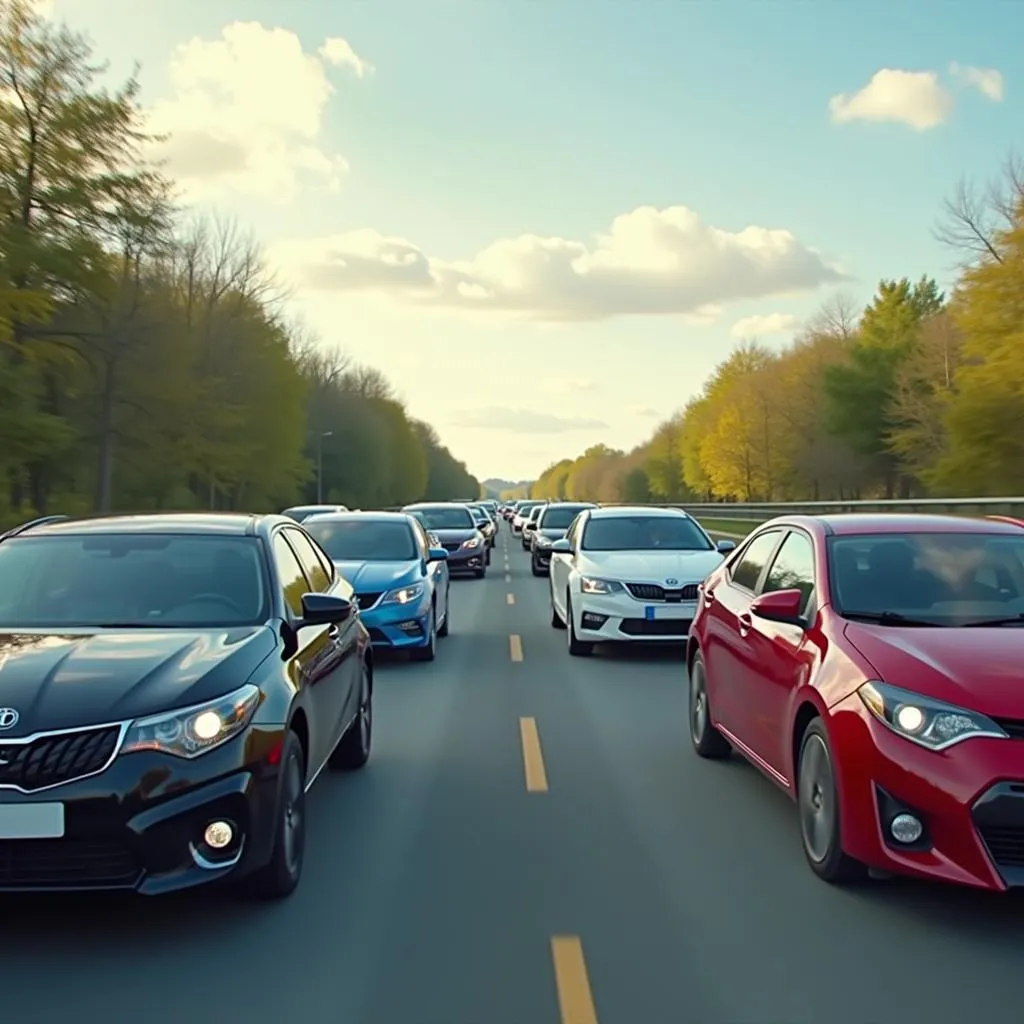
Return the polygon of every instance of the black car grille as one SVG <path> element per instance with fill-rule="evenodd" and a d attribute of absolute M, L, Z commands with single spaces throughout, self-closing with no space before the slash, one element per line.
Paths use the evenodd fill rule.
<path fill-rule="evenodd" d="M 356 595 L 358 606 L 362 611 L 373 607 L 381 597 L 383 592 L 377 592 L 375 593 L 360 593 Z"/>
<path fill-rule="evenodd" d="M 978 830 L 993 860 L 1001 868 L 1024 868 L 1024 827 L 1017 825 L 998 825 L 989 824 L 981 826 Z"/>
<path fill-rule="evenodd" d="M 30 792 L 65 783 L 101 771 L 114 754 L 120 734 L 119 725 L 44 736 L 29 743 L 0 743 L 0 785 L 15 786 Z"/>
<path fill-rule="evenodd" d="M 667 589 L 659 585 L 647 583 L 627 583 L 626 587 L 632 596 L 640 600 L 661 601 L 676 603 L 683 601 L 695 601 L 698 597 L 698 584 L 691 584 L 675 589 Z"/>
<path fill-rule="evenodd" d="M 658 619 L 626 618 L 621 621 L 620 631 L 627 635 L 641 637 L 645 636 L 656 637 L 685 635 L 688 631 L 691 623 L 689 619 Z"/>
<path fill-rule="evenodd" d="M 442 546 L 445 550 L 449 552 L 453 552 L 458 551 L 461 546 L 461 542 L 443 542 Z"/>
<path fill-rule="evenodd" d="M 138 861 L 129 849 L 115 841 L 59 839 L 55 840 L 16 840 L 0 842 L 0 889 L 132 888 L 141 874 Z"/>

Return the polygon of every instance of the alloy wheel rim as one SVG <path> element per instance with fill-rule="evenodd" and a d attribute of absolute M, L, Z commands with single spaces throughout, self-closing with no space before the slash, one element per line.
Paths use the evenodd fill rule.
<path fill-rule="evenodd" d="M 297 759 L 293 757 L 289 763 L 286 785 L 286 794 L 284 812 L 284 829 L 283 834 L 286 866 L 293 875 L 297 869 L 303 823 L 302 806 L 302 783 Z"/>
<path fill-rule="evenodd" d="M 799 784 L 799 795 L 801 826 L 805 847 L 810 858 L 816 863 L 822 863 L 828 855 L 833 836 L 835 820 L 834 786 L 830 759 L 824 743 L 819 736 L 813 735 L 807 741 L 801 761 Z"/>
<path fill-rule="evenodd" d="M 699 743 L 703 737 L 707 726 L 707 701 L 702 669 L 698 664 L 693 667 L 690 680 L 691 684 L 691 728 L 693 740 Z"/>
<path fill-rule="evenodd" d="M 368 750 L 372 716 L 369 686 L 364 671 L 362 683 L 359 712 L 359 723 L 361 746 L 363 751 Z"/>

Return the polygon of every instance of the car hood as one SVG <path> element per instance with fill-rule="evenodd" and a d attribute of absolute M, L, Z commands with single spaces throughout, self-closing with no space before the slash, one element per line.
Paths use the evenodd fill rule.
<path fill-rule="evenodd" d="M 605 552 L 581 553 L 578 570 L 583 574 L 635 582 L 651 582 L 665 586 L 668 580 L 674 580 L 681 584 L 700 582 L 723 561 L 723 555 L 716 551 L 694 551 L 664 550 L 663 551 Z"/>
<path fill-rule="evenodd" d="M 476 528 L 460 528 L 458 529 L 436 529 L 431 531 L 442 543 L 446 541 L 451 542 L 460 541 L 464 541 L 473 537 L 479 532 Z"/>
<path fill-rule="evenodd" d="M 4 733 L 6 739 L 42 731 L 119 721 L 204 702 L 230 692 L 244 684 L 276 646 L 276 636 L 268 626 L 203 631 L 144 629 L 32 633 L 0 632 L 0 706 L 12 708 L 20 715 L 16 728 Z"/>
<path fill-rule="evenodd" d="M 943 701 L 970 708 L 995 717 L 1024 719 L 1024 695 L 1020 667 L 1022 632 L 1017 627 L 975 628 L 902 628 L 850 622 L 845 627 L 845 636 L 868 661 L 881 681 Z"/>
<path fill-rule="evenodd" d="M 380 592 L 395 588 L 412 581 L 412 577 L 419 567 L 419 561 L 335 561 L 335 565 L 340 573 L 352 586 L 357 593 Z"/>

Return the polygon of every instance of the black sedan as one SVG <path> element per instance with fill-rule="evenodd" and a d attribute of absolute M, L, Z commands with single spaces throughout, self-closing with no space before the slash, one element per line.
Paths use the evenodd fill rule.
<path fill-rule="evenodd" d="M 484 579 L 490 560 L 490 551 L 485 537 L 480 531 L 469 506 L 463 503 L 447 502 L 422 502 L 406 506 L 401 510 L 419 520 L 427 532 L 437 537 L 442 546 L 448 553 L 447 566 L 451 575 L 470 573 L 478 579 Z"/>
<path fill-rule="evenodd" d="M 157 895 L 217 880 L 237 880 L 258 897 L 283 898 L 298 886 L 303 863 L 307 791 L 323 767 L 355 771 L 367 763 L 371 744 L 373 673 L 372 651 L 349 585 L 307 533 L 288 517 L 186 513 L 33 522 L 0 537 L 0 891 L 122 889 Z"/>

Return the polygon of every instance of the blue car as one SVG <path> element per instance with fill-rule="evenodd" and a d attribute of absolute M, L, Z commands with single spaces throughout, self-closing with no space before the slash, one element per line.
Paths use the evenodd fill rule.
<path fill-rule="evenodd" d="M 435 658 L 437 638 L 448 636 L 450 625 L 448 554 L 443 548 L 433 546 L 422 525 L 411 514 L 388 512 L 346 512 L 314 515 L 303 521 L 303 527 L 316 539 L 355 591 L 361 618 L 375 647 L 408 651 L 415 660 L 431 661 Z"/>

